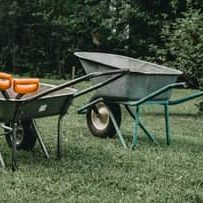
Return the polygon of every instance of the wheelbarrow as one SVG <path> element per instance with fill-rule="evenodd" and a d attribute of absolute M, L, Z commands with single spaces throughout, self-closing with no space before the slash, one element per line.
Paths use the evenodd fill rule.
<path fill-rule="evenodd" d="M 120 105 L 124 105 L 127 111 L 134 121 L 132 141 L 130 147 L 133 148 L 137 145 L 138 139 L 138 129 L 140 128 L 152 142 L 158 143 L 155 137 L 146 127 L 141 121 L 140 108 L 146 104 L 156 104 L 164 106 L 165 122 L 165 127 L 166 141 L 168 145 L 171 143 L 169 116 L 169 106 L 175 105 L 203 96 L 203 91 L 198 92 L 180 99 L 172 100 L 170 99 L 173 89 L 179 87 L 184 87 L 186 86 L 184 82 L 177 82 L 178 77 L 183 73 L 181 71 L 173 69 L 167 67 L 128 57 L 117 55 L 104 53 L 82 52 L 76 52 L 75 54 L 79 59 L 86 73 L 97 71 L 103 72 L 111 70 L 128 70 L 129 72 L 124 76 L 108 85 L 97 90 L 95 95 L 91 98 L 89 103 L 82 107 L 78 111 L 79 114 L 86 114 L 87 124 L 91 133 L 95 136 L 102 137 L 113 137 L 116 133 L 124 148 L 127 148 L 127 144 L 119 128 L 121 123 L 121 112 Z M 102 78 L 96 78 L 91 81 L 95 84 L 102 81 Z M 134 107 L 134 113 L 131 107 Z"/>
<path fill-rule="evenodd" d="M 38 140 L 46 158 L 50 158 L 48 152 L 44 144 L 35 120 L 37 118 L 46 117 L 48 116 L 59 115 L 58 119 L 57 152 L 58 159 L 61 155 L 61 136 L 62 120 L 72 102 L 73 99 L 94 90 L 104 86 L 121 77 L 127 72 L 119 69 L 114 71 L 100 72 L 96 72 L 85 75 L 65 83 L 58 86 L 54 86 L 47 84 L 39 83 L 39 79 L 14 79 L 10 74 L 0 73 L 0 89 L 1 93 L 0 98 L 0 117 L 1 127 L 5 130 L 6 140 L 8 144 L 12 149 L 12 169 L 15 170 L 17 165 L 16 153 L 17 149 L 30 150 L 34 147 L 36 140 Z M 69 87 L 73 85 L 89 79 L 103 76 L 109 75 L 110 77 L 97 84 L 82 90 L 79 90 Z M 0 155 L 0 164 L 4 167 L 5 165 L 1 152 Z"/>

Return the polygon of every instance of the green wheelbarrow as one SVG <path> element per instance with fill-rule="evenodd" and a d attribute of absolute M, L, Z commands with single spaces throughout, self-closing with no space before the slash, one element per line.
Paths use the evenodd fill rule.
<path fill-rule="evenodd" d="M 120 69 L 118 70 L 128 70 L 128 73 L 121 78 L 97 90 L 95 95 L 91 98 L 90 102 L 78 110 L 78 114 L 86 114 L 87 122 L 90 131 L 94 136 L 101 137 L 111 137 L 117 135 L 123 147 L 127 148 L 127 144 L 120 130 L 121 118 L 121 112 L 120 105 L 124 106 L 129 114 L 134 119 L 133 135 L 132 137 L 131 148 L 135 147 L 138 141 L 138 130 L 140 127 L 150 140 L 156 143 L 157 142 L 154 136 L 141 121 L 140 114 L 140 108 L 146 104 L 157 104 L 164 107 L 166 141 L 168 145 L 171 143 L 171 138 L 169 116 L 169 106 L 175 105 L 203 96 L 203 91 L 198 92 L 180 99 L 174 100 L 170 100 L 173 88 L 186 86 L 184 82 L 176 82 L 178 78 L 183 72 L 163 66 L 147 62 L 124 56 L 104 53 L 82 52 L 76 52 L 75 54 L 79 59 L 85 71 L 89 73 L 96 71 L 106 72 L 105 71 Z M 95 84 L 101 82 L 101 78 L 91 80 Z M 131 107 L 135 110 L 133 112 Z"/>

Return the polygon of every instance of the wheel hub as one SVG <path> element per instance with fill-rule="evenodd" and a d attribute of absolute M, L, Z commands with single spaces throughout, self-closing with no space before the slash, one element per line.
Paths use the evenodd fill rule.
<path fill-rule="evenodd" d="M 22 126 L 20 126 L 17 130 L 16 143 L 18 145 L 19 145 L 23 142 L 24 136 L 24 132 Z"/>
<path fill-rule="evenodd" d="M 23 128 L 20 124 L 20 126 L 18 126 L 16 136 L 16 145 L 20 145 L 23 141 L 24 137 L 24 133 Z M 10 137 L 11 141 L 13 141 L 13 138 L 11 134 Z"/>
<path fill-rule="evenodd" d="M 96 107 L 98 112 L 95 112 L 93 109 L 91 112 L 91 116 L 92 122 L 96 129 L 101 130 L 102 130 L 106 129 L 109 123 L 110 119 L 109 111 L 106 106 L 103 102 L 99 102 L 101 103 L 96 104 Z"/>

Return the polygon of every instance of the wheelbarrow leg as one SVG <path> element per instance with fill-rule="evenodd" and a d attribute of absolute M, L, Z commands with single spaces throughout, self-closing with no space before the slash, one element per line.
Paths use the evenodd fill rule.
<path fill-rule="evenodd" d="M 16 149 L 17 151 L 16 147 L 16 143 L 17 129 L 17 124 L 15 121 L 12 134 L 12 171 L 15 171 L 17 166 L 17 162 Z"/>
<path fill-rule="evenodd" d="M 166 104 L 164 104 L 165 118 L 165 123 L 166 135 L 166 139 L 167 145 L 170 145 L 171 141 L 170 133 L 170 129 L 169 116 L 169 108 L 168 103 Z"/>
<path fill-rule="evenodd" d="M 138 140 L 137 142 L 138 138 L 138 131 L 140 123 L 140 107 L 139 105 L 135 107 L 135 118 L 136 118 L 134 122 L 133 135 L 133 139 L 131 147 L 133 150 L 134 148 L 137 144 Z"/>
<path fill-rule="evenodd" d="M 156 141 L 155 136 L 150 133 L 144 126 L 140 121 L 139 125 L 143 131 L 147 136 L 150 140 L 156 144 L 158 144 L 157 139 Z"/>
<path fill-rule="evenodd" d="M 36 133 L 37 139 L 39 142 L 41 148 L 44 153 L 45 156 L 48 160 L 49 158 L 49 154 L 45 145 L 43 141 L 38 128 L 35 120 L 32 120 L 32 121 L 34 128 L 34 129 Z"/>
<path fill-rule="evenodd" d="M 1 153 L 0 151 L 0 162 L 2 167 L 5 168 L 5 165 L 2 154 Z"/>
<path fill-rule="evenodd" d="M 156 144 L 158 144 L 157 140 L 155 138 L 147 129 L 141 122 L 139 122 L 139 126 L 148 137 L 150 140 Z M 131 117 L 135 120 L 136 118 L 132 111 L 130 109 L 126 104 L 125 106 L 126 110 L 127 110 Z"/>
<path fill-rule="evenodd" d="M 58 127 L 57 132 L 58 130 L 57 141 L 57 158 L 60 159 L 61 157 L 61 140 L 62 142 L 61 137 L 62 126 L 62 122 L 64 115 L 65 114 L 60 114 L 59 116 L 58 123 Z"/>
<path fill-rule="evenodd" d="M 113 114 L 112 113 L 110 109 L 109 110 L 110 118 L 114 126 L 118 137 L 120 141 L 124 148 L 127 148 L 127 146 L 124 140 L 120 130 L 116 121 Z"/>

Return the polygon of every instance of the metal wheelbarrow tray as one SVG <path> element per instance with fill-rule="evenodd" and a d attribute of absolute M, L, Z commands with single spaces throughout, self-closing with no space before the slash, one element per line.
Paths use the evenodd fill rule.
<path fill-rule="evenodd" d="M 64 104 L 71 104 L 72 99 L 74 94 L 77 90 L 72 88 L 68 88 L 56 91 L 52 93 L 42 97 L 38 99 L 34 99 L 32 102 L 28 102 L 35 94 L 39 94 L 54 87 L 48 84 L 43 84 L 42 82 L 40 89 L 37 93 L 33 94 L 27 94 L 20 99 L 20 100 L 15 98 L 15 94 L 11 93 L 12 97 L 8 100 L 3 97 L 3 95 L 0 95 L 0 121 L 7 122 L 9 122 L 13 120 L 17 108 L 19 104 L 25 103 L 21 106 L 20 110 L 20 114 L 18 115 L 18 119 L 22 120 L 26 120 L 30 119 L 56 115 L 60 114 L 62 108 L 63 108 Z"/>
<path fill-rule="evenodd" d="M 112 99 L 123 100 L 138 100 L 148 95 L 156 90 L 165 86 L 169 84 L 177 82 L 177 77 L 183 73 L 180 71 L 151 63 L 124 56 L 104 53 L 82 52 L 76 52 L 75 55 L 79 58 L 82 65 L 87 73 L 98 71 L 104 72 L 110 70 L 120 69 L 129 71 L 130 72 L 123 77 L 104 87 L 99 89 L 96 94 L 97 95 L 105 97 L 111 97 Z M 168 99 L 171 95 L 171 91 L 167 91 L 160 95 L 154 99 Z M 101 77 L 97 79 L 92 79 L 93 83 L 95 84 L 101 81 Z"/>

